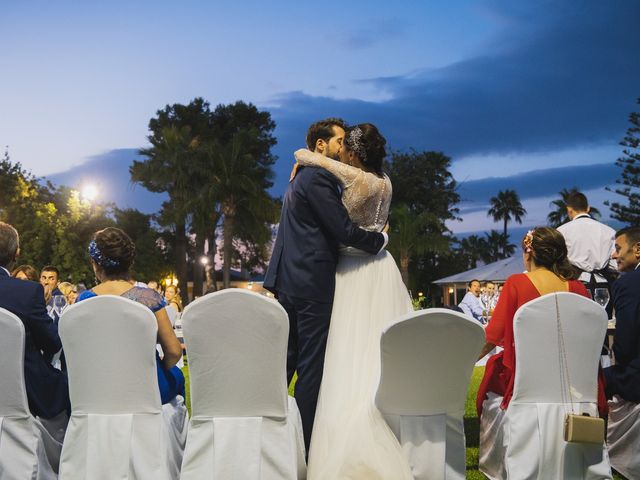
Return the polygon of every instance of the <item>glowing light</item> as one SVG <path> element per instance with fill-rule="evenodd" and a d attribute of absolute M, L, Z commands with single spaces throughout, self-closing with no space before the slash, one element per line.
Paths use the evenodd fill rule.
<path fill-rule="evenodd" d="M 97 198 L 99 191 L 97 186 L 93 184 L 86 184 L 88 185 L 84 185 L 82 189 L 81 194 L 82 199 L 88 202 L 92 202 Z"/>
<path fill-rule="evenodd" d="M 448 290 L 448 293 L 451 294 L 455 291 L 454 290 L 451 286 Z"/>
<path fill-rule="evenodd" d="M 423 292 L 418 292 L 418 297 L 423 297 L 424 296 Z"/>
<path fill-rule="evenodd" d="M 201 256 L 200 259 L 201 264 L 206 266 L 207 265 L 209 264 L 209 258 L 206 256 Z"/>

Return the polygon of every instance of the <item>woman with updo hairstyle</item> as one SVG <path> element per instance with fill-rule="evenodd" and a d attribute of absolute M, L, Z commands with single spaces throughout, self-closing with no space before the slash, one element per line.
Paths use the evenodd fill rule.
<path fill-rule="evenodd" d="M 89 245 L 88 250 L 92 265 L 98 284 L 93 289 L 82 292 L 76 302 L 100 295 L 116 295 L 138 302 L 149 308 L 154 314 L 157 322 L 158 332 L 157 340 L 161 347 L 164 355 L 161 359 L 156 352 L 158 381 L 162 403 L 167 404 L 179 395 L 184 396 L 184 377 L 180 369 L 175 366 L 182 356 L 182 346 L 175 335 L 167 313 L 165 309 L 166 303 L 162 295 L 152 289 L 143 287 L 133 286 L 130 277 L 130 269 L 133 263 L 135 255 L 135 245 L 129 236 L 123 231 L 117 228 L 109 227 L 95 233 Z"/>
<path fill-rule="evenodd" d="M 410 298 L 393 257 L 384 249 L 376 255 L 371 255 L 351 247 L 340 247 L 335 280 L 335 293 L 324 361 L 323 378 L 317 405 L 309 454 L 308 478 L 320 479 L 349 478 L 371 478 L 409 480 L 414 478 L 401 446 L 373 401 L 379 380 L 380 350 L 380 337 L 390 320 L 413 311 Z M 334 175 L 342 186 L 342 201 L 352 222 L 364 230 L 383 232 L 387 223 L 392 193 L 392 184 L 383 171 L 383 164 L 386 153 L 386 140 L 375 126 L 368 122 L 346 128 L 338 162 L 310 150 L 298 150 L 295 154 L 296 160 L 305 168 L 322 168 Z"/>
<path fill-rule="evenodd" d="M 548 227 L 537 227 L 528 231 L 522 240 L 523 260 L 526 272 L 512 275 L 505 282 L 493 314 L 485 330 L 486 342 L 479 358 L 483 357 L 497 346 L 503 347 L 503 351 L 491 356 L 487 362 L 483 379 L 479 388 L 476 404 L 479 416 L 482 415 L 484 401 L 489 398 L 502 397 L 501 408 L 506 409 L 512 396 L 515 377 L 515 349 L 513 323 L 515 314 L 519 307 L 530 301 L 547 294 L 557 292 L 570 292 L 590 298 L 586 287 L 577 279 L 580 272 L 568 262 L 567 247 L 563 236 L 558 230 Z M 598 405 L 601 412 L 606 411 L 606 399 L 603 391 L 598 392 Z M 572 332 L 565 332 L 570 336 Z"/>

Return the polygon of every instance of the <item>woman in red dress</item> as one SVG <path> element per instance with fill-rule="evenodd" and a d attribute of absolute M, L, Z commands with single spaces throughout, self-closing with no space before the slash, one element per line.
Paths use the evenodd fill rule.
<path fill-rule="evenodd" d="M 572 292 L 590 298 L 585 286 L 577 280 L 580 272 L 571 265 L 567 258 L 567 250 L 564 238 L 556 229 L 545 227 L 537 227 L 527 233 L 522 242 L 524 265 L 527 273 L 515 274 L 509 277 L 504 285 L 497 304 L 490 321 L 485 330 L 486 343 L 481 353 L 480 359 L 497 346 L 503 347 L 503 351 L 491 357 L 486 364 L 485 373 L 479 389 L 476 403 L 478 415 L 482 415 L 482 407 L 489 391 L 503 397 L 501 408 L 506 409 L 512 396 L 516 369 L 513 324 L 514 316 L 518 308 L 529 301 L 549 293 L 558 292 Z M 606 409 L 606 400 L 599 387 L 598 403 L 600 410 Z"/>

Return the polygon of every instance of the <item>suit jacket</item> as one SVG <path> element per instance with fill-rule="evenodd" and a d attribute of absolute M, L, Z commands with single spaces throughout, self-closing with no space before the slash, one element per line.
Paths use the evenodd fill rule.
<path fill-rule="evenodd" d="M 69 405 L 68 383 L 66 374 L 56 369 L 47 361 L 43 355 L 51 355 L 60 350 L 62 346 L 57 327 L 48 316 L 46 312 L 43 287 L 39 283 L 12 278 L 2 269 L 0 269 L 0 307 L 10 311 L 21 319 L 24 325 L 25 335 L 24 371 L 26 391 L 30 410 L 33 415 L 40 416 L 44 418 L 51 418 L 68 409 Z"/>
<path fill-rule="evenodd" d="M 607 381 L 613 385 L 607 385 L 607 390 L 618 394 L 626 400 L 634 402 L 640 402 L 640 269 L 621 275 L 615 282 L 612 289 L 613 305 L 615 309 L 616 325 L 613 347 L 616 365 L 606 369 Z"/>
<path fill-rule="evenodd" d="M 365 231 L 352 223 L 342 202 L 338 180 L 330 173 L 324 169 L 312 167 L 300 168 L 285 195 L 278 231 L 271 259 L 265 276 L 264 287 L 276 293 L 282 293 L 294 297 L 328 303 L 333 301 L 335 286 L 335 273 L 339 254 L 338 249 L 340 245 L 352 246 L 372 254 L 378 253 L 385 243 L 382 233 Z"/>

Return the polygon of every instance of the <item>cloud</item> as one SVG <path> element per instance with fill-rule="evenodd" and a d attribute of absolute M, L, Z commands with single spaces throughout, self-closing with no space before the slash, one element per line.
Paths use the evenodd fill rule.
<path fill-rule="evenodd" d="M 485 211 L 488 207 L 490 198 L 496 195 L 500 190 L 511 189 L 517 192 L 521 200 L 543 197 L 558 197 L 558 191 L 575 187 L 582 191 L 592 190 L 614 184 L 620 173 L 620 169 L 613 163 L 604 163 L 577 167 L 573 166 L 531 171 L 506 177 L 492 177 L 459 183 L 458 192 L 461 198 L 461 213 L 470 213 L 481 210 Z"/>
<path fill-rule="evenodd" d="M 401 36 L 404 31 L 404 27 L 401 21 L 395 17 L 390 19 L 382 19 L 375 21 L 370 24 L 352 30 L 347 34 L 340 36 L 339 44 L 343 47 L 354 50 L 360 50 L 372 47 L 391 38 L 395 38 Z"/>
<path fill-rule="evenodd" d="M 342 116 L 351 123 L 369 121 L 379 126 L 393 148 L 443 151 L 455 159 L 464 156 L 484 154 L 506 154 L 522 152 L 544 152 L 617 143 L 626 130 L 628 114 L 636 108 L 635 100 L 640 94 L 640 62 L 635 61 L 636 52 L 640 49 L 640 32 L 636 24 L 640 14 L 640 3 L 634 1 L 604 2 L 594 0 L 564 7 L 557 2 L 532 2 L 525 4 L 498 3 L 490 12 L 500 20 L 501 32 L 489 46 L 482 49 L 494 53 L 478 55 L 442 68 L 410 74 L 363 80 L 388 93 L 390 99 L 380 102 L 310 96 L 302 92 L 291 92 L 275 97 L 272 113 L 278 125 L 281 156 L 290 157 L 292 145 L 300 145 L 308 124 L 325 116 Z"/>

